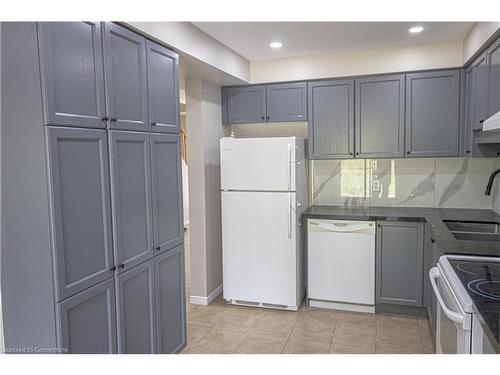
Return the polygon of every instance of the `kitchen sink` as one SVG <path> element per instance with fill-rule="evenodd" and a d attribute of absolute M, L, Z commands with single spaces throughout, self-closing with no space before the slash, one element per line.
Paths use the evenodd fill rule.
<path fill-rule="evenodd" d="M 483 222 L 461 221 L 442 220 L 457 240 L 484 241 L 500 241 L 500 223 L 494 222 Z"/>

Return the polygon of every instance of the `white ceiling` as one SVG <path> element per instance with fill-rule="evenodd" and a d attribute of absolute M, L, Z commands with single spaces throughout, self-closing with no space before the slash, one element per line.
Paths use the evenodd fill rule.
<path fill-rule="evenodd" d="M 413 44 L 463 40 L 473 24 L 472 22 L 194 22 L 193 24 L 233 50 L 249 60 L 257 60 L 304 55 L 334 51 L 384 47 Z M 407 29 L 416 25 L 424 26 L 424 31 L 418 34 L 410 34 Z M 273 41 L 279 41 L 283 43 L 283 47 L 279 49 L 272 49 L 268 44 Z"/>

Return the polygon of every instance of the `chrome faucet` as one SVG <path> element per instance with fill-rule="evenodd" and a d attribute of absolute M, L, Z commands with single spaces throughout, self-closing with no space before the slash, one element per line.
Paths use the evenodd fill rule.
<path fill-rule="evenodd" d="M 496 175 L 500 173 L 500 168 L 495 170 L 491 173 L 486 189 L 485 195 L 491 195 L 491 191 L 494 179 Z"/>

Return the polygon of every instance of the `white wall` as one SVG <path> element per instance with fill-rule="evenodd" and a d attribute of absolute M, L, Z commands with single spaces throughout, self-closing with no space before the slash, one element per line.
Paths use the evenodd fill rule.
<path fill-rule="evenodd" d="M 278 59 L 254 61 L 250 62 L 251 82 L 255 83 L 275 81 L 300 80 L 311 79 L 392 72 L 411 70 L 430 69 L 462 66 L 463 58 L 462 41 L 438 43 L 381 48 L 346 51 Z"/>
<path fill-rule="evenodd" d="M 189 189 L 191 276 L 191 299 L 203 300 L 222 287 L 222 253 L 220 199 L 220 161 L 219 140 L 228 131 L 221 123 L 221 104 L 220 87 L 198 80 L 186 80 L 186 125 L 188 144 Z"/>
<path fill-rule="evenodd" d="M 463 43 L 463 62 L 466 63 L 483 44 L 487 42 L 490 37 L 500 28 L 500 22 L 479 22 L 474 25 L 466 36 Z"/>
<path fill-rule="evenodd" d="M 178 51 L 190 56 L 228 74 L 245 81 L 249 81 L 250 77 L 250 68 L 249 61 L 193 25 L 188 22 L 128 22 L 129 25 L 172 47 Z"/>

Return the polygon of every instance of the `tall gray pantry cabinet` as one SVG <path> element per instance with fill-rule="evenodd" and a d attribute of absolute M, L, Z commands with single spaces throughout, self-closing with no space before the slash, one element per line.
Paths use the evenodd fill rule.
<path fill-rule="evenodd" d="M 135 353 L 177 353 L 186 346 L 184 263 L 181 170 L 181 147 L 179 129 L 178 54 L 117 24 L 84 22 L 29 23 L 2 23 L 2 180 L 2 302 L 6 352 Z"/>

